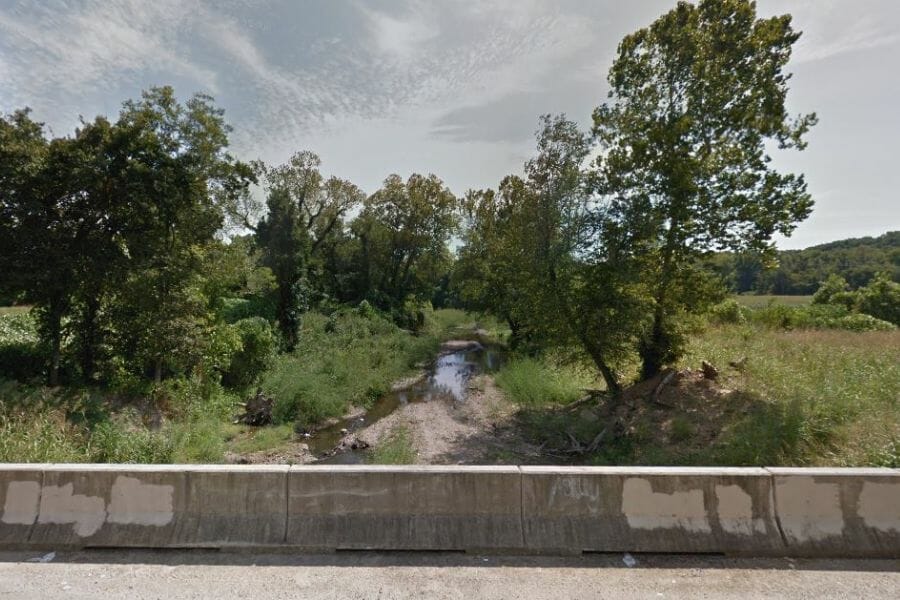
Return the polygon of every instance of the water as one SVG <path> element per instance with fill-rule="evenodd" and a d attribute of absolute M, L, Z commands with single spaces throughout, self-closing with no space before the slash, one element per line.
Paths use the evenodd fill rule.
<path fill-rule="evenodd" d="M 474 341 L 468 346 L 456 351 L 441 353 L 427 372 L 427 376 L 407 388 L 390 392 L 379 398 L 364 415 L 345 419 L 319 431 L 306 441 L 313 455 L 320 456 L 333 450 L 343 438 L 387 416 L 405 404 L 441 400 L 456 402 L 465 401 L 468 382 L 473 376 L 498 369 L 502 362 L 502 353 L 495 348 Z M 363 450 L 348 449 L 320 459 L 318 463 L 353 464 L 364 462 L 368 453 Z"/>

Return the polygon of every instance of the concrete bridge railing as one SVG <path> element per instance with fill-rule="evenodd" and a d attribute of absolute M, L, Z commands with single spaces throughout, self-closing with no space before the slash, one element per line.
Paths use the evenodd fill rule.
<path fill-rule="evenodd" d="M 539 553 L 617 552 L 708 552 L 741 555 L 864 557 L 900 557 L 900 469 L 869 469 L 556 467 L 356 466 L 50 465 L 0 465 L 0 548 L 142 547 L 147 548 L 276 548 L 316 551 L 347 549 L 408 550 L 452 550 Z"/>

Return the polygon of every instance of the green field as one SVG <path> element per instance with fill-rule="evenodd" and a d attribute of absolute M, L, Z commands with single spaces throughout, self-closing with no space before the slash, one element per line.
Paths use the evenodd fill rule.
<path fill-rule="evenodd" d="M 789 306 L 802 306 L 810 304 L 812 299 L 812 295 L 756 295 L 742 294 L 733 296 L 738 302 L 747 307 L 752 308 L 759 308 L 767 306 L 774 303 Z"/>

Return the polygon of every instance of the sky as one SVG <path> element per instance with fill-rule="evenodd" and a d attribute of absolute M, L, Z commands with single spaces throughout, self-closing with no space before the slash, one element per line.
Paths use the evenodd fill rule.
<path fill-rule="evenodd" d="M 591 110 L 607 98 L 606 75 L 622 36 L 647 25 L 675 4 L 674 0 L 480 0 L 476 1 L 248 0 L 23 1 L 0 0 L 0 113 L 26 106 L 58 136 L 71 134 L 80 116 L 115 115 L 123 101 L 154 85 L 172 85 L 182 100 L 199 91 L 213 95 L 233 128 L 230 145 L 234 156 L 279 164 L 298 150 L 311 149 L 321 156 L 324 173 L 350 179 L 371 194 L 388 174 L 435 173 L 458 195 L 470 188 L 495 187 L 506 174 L 521 172 L 523 163 L 532 153 L 539 114 L 563 113 L 589 129 Z M 900 134 L 900 3 L 895 0 L 758 0 L 759 16 L 792 13 L 795 27 L 804 32 L 794 51 L 789 109 L 794 114 L 816 111 L 821 122 L 808 136 L 808 150 L 775 156 L 776 168 L 805 173 L 817 207 L 791 238 L 777 241 L 780 248 L 800 248 L 827 241 L 900 230 L 900 153 L 896 148 Z"/>

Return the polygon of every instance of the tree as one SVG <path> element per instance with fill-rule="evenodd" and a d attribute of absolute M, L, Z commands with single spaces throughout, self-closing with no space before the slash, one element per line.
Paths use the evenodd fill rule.
<path fill-rule="evenodd" d="M 603 150 L 596 161 L 597 189 L 604 198 L 602 210 L 608 226 L 630 232 L 632 248 L 627 254 L 649 289 L 654 309 L 639 343 L 643 378 L 654 376 L 664 364 L 674 361 L 679 351 L 678 314 L 702 308 L 711 298 L 700 287 L 712 290 L 700 277 L 697 260 L 715 250 L 771 252 L 773 233 L 787 235 L 810 213 L 812 202 L 802 175 L 782 174 L 772 168 L 767 144 L 773 140 L 781 149 L 805 147 L 804 136 L 816 120 L 814 113 L 791 118 L 784 107 L 790 75 L 783 72 L 799 34 L 792 29 L 790 15 L 757 20 L 755 3 L 747 0 L 703 0 L 695 5 L 683 1 L 648 27 L 623 38 L 609 76 L 610 100 L 593 111 L 593 131 Z"/>
<path fill-rule="evenodd" d="M 244 172 L 226 152 L 229 128 L 224 122 L 222 110 L 215 107 L 208 96 L 196 95 L 183 104 L 177 101 L 171 88 L 163 87 L 144 92 L 140 101 L 125 101 L 118 122 L 120 151 L 125 158 L 118 173 L 122 185 L 118 208 L 123 214 L 120 242 L 128 258 L 127 273 L 115 299 L 114 320 L 119 351 L 139 371 L 149 370 L 157 382 L 168 372 L 183 372 L 199 359 L 210 325 L 209 303 L 203 295 L 202 273 L 205 248 L 211 244 L 224 222 L 223 194 L 235 189 L 236 171 Z"/>
<path fill-rule="evenodd" d="M 311 261 L 334 231 L 342 227 L 344 215 L 363 201 L 363 192 L 351 182 L 333 177 L 325 180 L 319 170 L 321 161 L 314 153 L 306 151 L 295 154 L 286 165 L 262 170 L 267 192 L 267 215 L 255 226 L 251 226 L 256 232 L 263 254 L 263 264 L 271 269 L 275 277 L 278 297 L 276 315 L 285 348 L 290 351 L 296 346 L 300 316 L 307 306 L 309 295 L 307 276 Z"/>
<path fill-rule="evenodd" d="M 428 300 L 441 277 L 449 268 L 449 255 L 448 244 L 459 223 L 457 200 L 438 177 L 413 174 L 405 182 L 397 175 L 388 176 L 382 188 L 365 200 L 363 211 L 353 222 L 351 229 L 358 242 L 358 263 L 361 267 L 358 289 L 364 292 L 373 303 L 385 309 L 400 308 L 409 297 L 417 301 Z"/>

